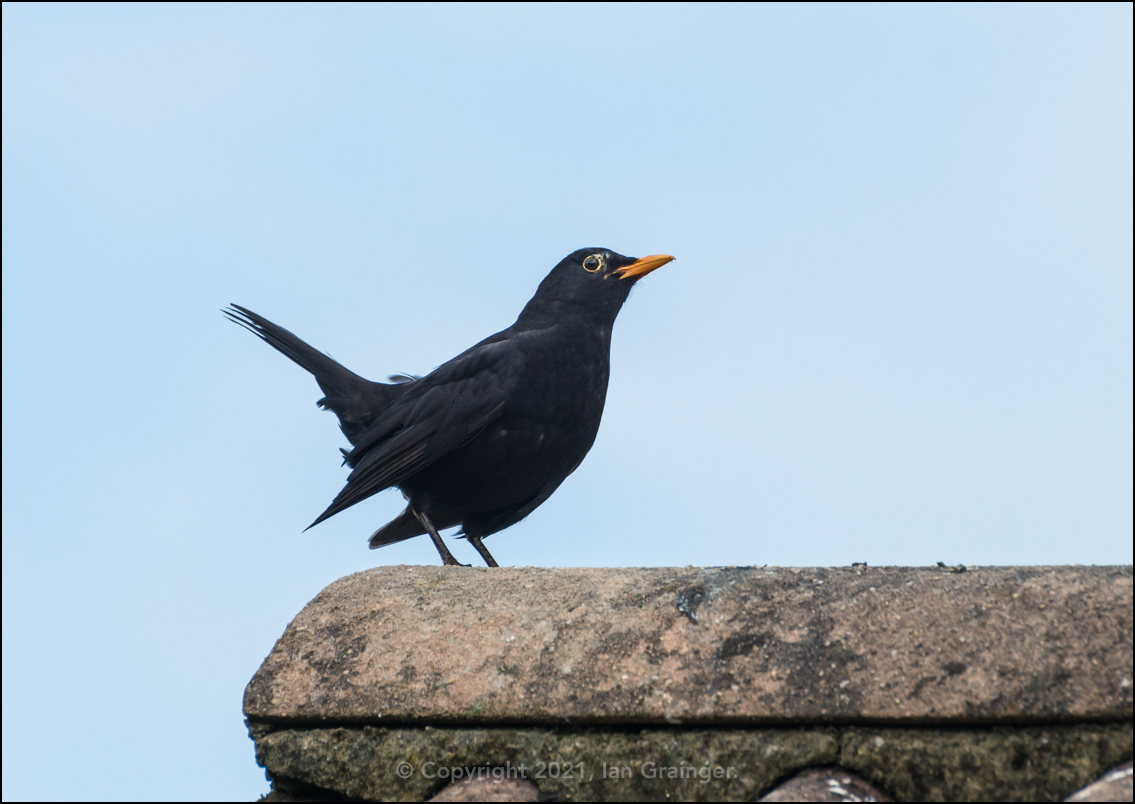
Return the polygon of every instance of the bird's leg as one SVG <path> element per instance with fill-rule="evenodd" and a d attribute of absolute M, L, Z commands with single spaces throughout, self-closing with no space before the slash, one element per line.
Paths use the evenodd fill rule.
<path fill-rule="evenodd" d="M 417 510 L 413 510 L 413 514 L 427 531 L 439 553 L 445 566 L 471 566 L 462 564 L 455 559 L 446 546 L 436 528 L 426 513 Z"/>
<path fill-rule="evenodd" d="M 466 528 L 466 538 L 475 548 L 489 567 L 499 567 L 498 564 L 482 543 L 480 535 L 474 533 L 470 533 Z"/>

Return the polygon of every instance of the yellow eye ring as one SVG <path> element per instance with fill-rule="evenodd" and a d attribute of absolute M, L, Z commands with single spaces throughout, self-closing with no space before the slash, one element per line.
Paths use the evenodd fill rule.
<path fill-rule="evenodd" d="M 601 255 L 593 254 L 584 259 L 583 266 L 586 271 L 593 273 L 597 272 L 602 268 L 603 262 Z"/>

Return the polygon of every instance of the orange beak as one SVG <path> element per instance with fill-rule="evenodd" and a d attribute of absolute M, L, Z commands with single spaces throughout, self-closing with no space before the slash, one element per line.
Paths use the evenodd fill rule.
<path fill-rule="evenodd" d="M 614 272 L 618 279 L 636 278 L 643 276 L 649 273 L 665 264 L 674 260 L 674 257 L 667 255 L 651 255 L 640 259 L 628 266 L 618 269 Z"/>

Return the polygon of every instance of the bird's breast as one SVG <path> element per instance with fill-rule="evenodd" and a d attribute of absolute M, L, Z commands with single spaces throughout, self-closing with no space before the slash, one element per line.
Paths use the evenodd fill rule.
<path fill-rule="evenodd" d="M 597 429 L 603 411 L 609 376 L 609 330 L 597 331 L 591 328 L 566 329 L 562 332 L 555 331 L 543 340 L 535 340 L 525 351 L 525 370 L 505 409 L 505 416 L 532 422 L 546 422 L 570 429 Z"/>
<path fill-rule="evenodd" d="M 493 510 L 527 502 L 550 485 L 557 485 L 578 466 L 594 443 L 602 416 L 609 374 L 608 352 L 603 341 L 560 339 L 550 343 L 539 344 L 525 353 L 525 368 L 499 415 L 465 445 L 446 456 L 413 480 L 412 484 L 430 488 L 432 495 L 459 510 Z"/>

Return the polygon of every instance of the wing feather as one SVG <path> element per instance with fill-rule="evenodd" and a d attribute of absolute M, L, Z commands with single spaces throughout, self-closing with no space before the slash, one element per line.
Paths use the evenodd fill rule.
<path fill-rule="evenodd" d="M 473 347 L 421 379 L 415 380 L 399 399 L 378 417 L 344 459 L 353 469 L 346 484 L 330 505 L 309 527 L 385 489 L 396 485 L 469 441 L 500 416 L 519 379 L 524 363 L 523 352 L 501 333 Z"/>

